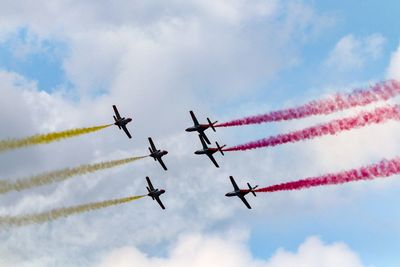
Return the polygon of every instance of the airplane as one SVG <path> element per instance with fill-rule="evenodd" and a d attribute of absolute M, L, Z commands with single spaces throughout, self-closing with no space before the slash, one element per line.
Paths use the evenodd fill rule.
<path fill-rule="evenodd" d="M 146 178 L 148 185 L 147 187 L 146 187 L 149 193 L 147 195 L 151 197 L 154 201 L 155 199 L 161 207 L 163 209 L 165 209 L 165 207 L 161 201 L 159 197 L 166 192 L 165 191 L 164 189 L 158 190 L 160 189 L 155 189 L 152 184 L 149 177 L 146 177 Z"/>
<path fill-rule="evenodd" d="M 189 132 L 193 132 L 197 131 L 204 139 L 208 144 L 212 144 L 211 143 L 208 138 L 205 134 L 204 131 L 210 127 L 212 128 L 215 133 L 216 131 L 214 125 L 219 121 L 211 122 L 212 121 L 208 118 L 207 117 L 208 124 L 199 124 L 199 123 L 196 117 L 193 112 L 194 111 L 190 111 L 190 114 L 194 123 L 194 126 L 192 127 L 187 128 L 185 131 Z"/>
<path fill-rule="evenodd" d="M 166 172 L 167 168 L 164 163 L 162 159 L 163 156 L 169 153 L 167 152 L 169 151 L 161 150 L 157 149 L 154 144 L 151 137 L 148 137 L 149 142 L 151 147 L 148 148 L 151 154 L 149 155 L 154 158 L 154 160 L 159 162 L 162 167 Z"/>
<path fill-rule="evenodd" d="M 234 191 L 224 194 L 228 197 L 236 196 L 240 198 L 247 207 L 249 209 L 251 209 L 251 207 L 245 198 L 245 194 L 246 195 L 251 192 L 255 197 L 256 195 L 256 194 L 254 190 L 259 186 L 257 185 L 253 187 L 248 183 L 247 184 L 249 189 L 239 189 L 232 175 L 230 178 L 232 184 L 234 188 Z"/>
<path fill-rule="evenodd" d="M 128 130 L 126 126 L 128 123 L 132 121 L 132 119 L 130 118 L 121 117 L 116 106 L 114 104 L 113 106 L 114 111 L 115 115 L 113 117 L 115 121 L 114 125 L 115 123 L 121 131 L 121 127 L 130 139 L 131 137 L 132 139 L 131 135 Z"/>
<path fill-rule="evenodd" d="M 219 151 L 223 156 L 224 154 L 222 148 L 223 148 L 227 145 L 220 146 L 216 141 L 217 148 L 209 148 L 206 143 L 202 135 L 199 135 L 200 140 L 203 146 L 203 149 L 195 151 L 194 153 L 198 155 L 202 155 L 203 154 L 207 155 L 217 168 L 219 168 L 219 166 L 214 157 L 213 158 L 213 154 Z"/>

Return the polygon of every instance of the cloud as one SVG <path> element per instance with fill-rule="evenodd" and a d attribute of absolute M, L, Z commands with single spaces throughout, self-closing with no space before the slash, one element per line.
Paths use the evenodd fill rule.
<path fill-rule="evenodd" d="M 329 54 L 325 62 L 326 67 L 342 72 L 346 72 L 350 71 L 359 70 L 363 68 L 367 62 L 376 60 L 381 56 L 385 42 L 385 38 L 380 34 L 373 34 L 363 38 L 358 38 L 351 34 L 349 34 L 341 38 L 337 43 L 333 49 Z"/>
<path fill-rule="evenodd" d="M 296 253 L 288 252 L 284 250 L 278 250 L 276 254 L 267 262 L 266 267 L 287 267 L 291 266 L 318 267 L 333 267 L 337 266 L 350 267 L 360 267 L 364 266 L 356 253 L 351 250 L 346 244 L 340 242 L 329 244 L 324 244 L 318 237 L 309 237 L 304 243 L 300 245 Z"/>
<path fill-rule="evenodd" d="M 387 72 L 388 79 L 389 78 L 400 80 L 400 45 L 396 51 L 392 53 L 389 66 Z"/>
<path fill-rule="evenodd" d="M 134 137 L 130 141 L 114 127 L 103 132 L 45 146 L 41 146 L 0 155 L 2 178 L 9 179 L 85 163 L 146 153 L 147 137 L 152 136 L 159 147 L 170 151 L 165 160 L 170 170 L 165 174 L 151 159 L 98 174 L 79 177 L 66 182 L 38 188 L 34 190 L 1 196 L 1 214 L 19 214 L 45 210 L 61 205 L 71 205 L 145 192 L 145 176 L 151 176 L 154 184 L 167 189 L 165 196 L 166 214 L 158 210 L 158 206 L 149 199 L 127 205 L 60 220 L 47 224 L 7 230 L 0 233 L 0 259 L 11 257 L 14 263 L 29 262 L 41 262 L 38 266 L 64 265 L 88 265 L 103 251 L 109 251 L 117 246 L 142 247 L 150 254 L 162 251 L 180 235 L 194 230 L 206 232 L 222 223 L 244 218 L 245 210 L 240 200 L 227 200 L 223 194 L 232 189 L 227 176 L 234 174 L 241 186 L 247 181 L 260 185 L 320 172 L 326 166 L 312 163 L 305 171 L 304 163 L 314 162 L 315 155 L 308 154 L 300 145 L 226 156 L 221 162 L 221 169 L 215 169 L 208 159 L 194 156 L 193 152 L 198 146 L 197 136 L 182 132 L 190 121 L 188 109 L 194 109 L 201 121 L 228 98 L 237 98 L 244 94 L 251 94 L 281 71 L 292 66 L 299 54 L 300 45 L 321 30 L 320 17 L 313 9 L 298 2 L 294 5 L 285 2 L 239 1 L 196 1 L 190 2 L 174 1 L 144 4 L 139 1 L 115 1 L 111 7 L 108 3 L 58 1 L 53 3 L 30 1 L 13 1 L 3 5 L 0 11 L 0 25 L 8 25 L 16 31 L 22 26 L 26 27 L 33 40 L 55 40 L 64 42 L 69 52 L 63 60 L 63 67 L 73 87 L 74 93 L 59 87 L 52 93 L 42 91 L 35 83 L 17 74 L 3 71 L 0 76 L 0 106 L 1 138 L 23 136 L 43 132 L 104 123 L 111 120 L 111 104 L 117 104 L 123 114 L 133 115 L 133 123 L 129 125 Z M 298 198 L 292 194 L 266 200 L 261 197 L 250 201 L 256 207 L 255 216 L 276 211 L 290 213 L 291 207 L 282 208 L 282 200 L 299 205 L 309 205 L 327 197 L 311 193 Z M 244 138 L 270 132 L 254 128 L 248 136 L 232 131 L 217 131 L 219 139 L 232 143 Z M 199 240 L 218 247 L 222 239 L 187 238 L 179 247 L 193 243 L 207 255 L 208 251 L 199 244 Z M 249 264 L 255 260 L 248 254 L 242 254 Z M 140 251 L 133 249 L 146 260 L 153 260 Z M 242 246 L 234 241 L 233 248 Z M 369 49 L 365 48 L 368 54 L 375 55 Z M 218 136 L 210 132 L 211 139 Z M 232 249 L 228 243 L 226 250 Z"/>
<path fill-rule="evenodd" d="M 307 36 L 314 35 L 326 26 L 325 17 L 316 13 L 312 8 L 300 2 L 296 3 L 272 1 L 254 1 L 250 4 L 243 0 L 227 1 L 192 1 L 185 3 L 175 0 L 155 4 L 124 1 L 116 1 L 111 7 L 104 2 L 88 3 L 73 3 L 66 0 L 51 4 L 44 1 L 39 9 L 36 2 L 15 2 L 5 4 L 0 11 L 1 20 L 15 26 L 16 31 L 21 26 L 26 27 L 30 36 L 38 40 L 55 40 L 65 43 L 69 53 L 63 64 L 67 77 L 78 91 L 79 95 L 109 93 L 115 99 L 136 101 L 132 93 L 140 94 L 149 99 L 162 99 L 172 90 L 189 100 L 193 91 L 198 91 L 194 97 L 212 92 L 216 102 L 222 98 L 235 97 L 272 79 L 280 71 L 292 66 L 298 56 L 298 39 L 303 43 Z"/>
<path fill-rule="evenodd" d="M 317 237 L 308 237 L 298 248 L 296 252 L 290 252 L 280 248 L 270 259 L 264 260 L 253 257 L 245 240 L 235 239 L 230 236 L 205 236 L 192 234 L 180 238 L 170 251 L 166 257 L 151 257 L 145 254 L 133 247 L 127 247 L 114 250 L 106 255 L 96 267 L 102 267 L 111 266 L 120 267 L 141 266 L 145 267 L 149 266 L 164 266 L 168 267 L 199 266 L 240 267 L 289 267 L 293 266 L 308 267 L 362 267 L 363 265 L 358 255 L 345 244 L 340 242 L 336 242 L 331 244 L 325 244 Z M 234 236 L 237 233 L 229 233 Z"/>

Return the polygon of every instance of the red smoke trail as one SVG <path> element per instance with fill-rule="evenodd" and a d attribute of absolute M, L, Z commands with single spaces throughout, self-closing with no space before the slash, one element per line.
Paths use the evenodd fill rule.
<path fill-rule="evenodd" d="M 314 115 L 328 114 L 358 106 L 364 106 L 374 102 L 387 100 L 396 96 L 400 95 L 400 83 L 395 80 L 389 80 L 378 84 L 364 90 L 356 90 L 348 94 L 336 94 L 326 99 L 312 101 L 304 105 L 295 108 L 291 108 L 283 110 L 270 112 L 266 114 L 252 116 L 215 125 L 215 127 L 222 127 L 237 126 L 270 122 L 282 121 L 303 118 Z"/>
<path fill-rule="evenodd" d="M 240 151 L 265 147 L 271 147 L 291 142 L 297 142 L 303 140 L 310 139 L 328 134 L 333 135 L 340 132 L 362 127 L 371 124 L 375 124 L 382 123 L 390 119 L 400 120 L 400 105 L 395 105 L 393 106 L 388 106 L 377 108 L 370 112 L 362 112 L 355 116 L 347 118 L 334 120 L 330 122 L 322 124 L 285 134 L 282 134 L 240 145 L 224 149 L 222 151 Z"/>
<path fill-rule="evenodd" d="M 390 160 L 382 160 L 381 162 L 357 169 L 354 169 L 337 173 L 323 175 L 323 176 L 308 178 L 296 181 L 288 182 L 280 184 L 274 185 L 258 189 L 254 192 L 271 192 L 291 190 L 298 190 L 317 186 L 339 184 L 355 181 L 364 180 L 370 180 L 375 179 L 381 177 L 386 177 L 397 174 L 400 174 L 400 157 Z"/>

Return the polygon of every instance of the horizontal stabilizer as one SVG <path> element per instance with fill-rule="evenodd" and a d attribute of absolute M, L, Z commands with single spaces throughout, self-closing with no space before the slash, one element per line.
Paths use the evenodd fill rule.
<path fill-rule="evenodd" d="M 257 185 L 254 187 L 250 187 L 252 186 L 248 183 L 247 183 L 249 190 L 256 198 L 256 193 L 253 191 L 259 186 Z"/>
<path fill-rule="evenodd" d="M 216 142 L 217 147 L 219 152 L 224 156 L 223 150 L 222 150 L 226 145 L 221 146 L 217 143 L 219 142 Z"/>
<path fill-rule="evenodd" d="M 207 120 L 209 124 L 209 125 L 215 133 L 216 131 L 216 130 L 214 126 L 214 124 L 215 124 L 219 121 L 215 121 L 213 124 L 209 118 L 207 118 Z"/>
<path fill-rule="evenodd" d="M 117 121 L 117 119 L 114 115 L 113 117 L 115 121 L 115 125 L 117 125 L 120 130 L 121 128 L 119 124 L 117 124 L 118 119 Z"/>

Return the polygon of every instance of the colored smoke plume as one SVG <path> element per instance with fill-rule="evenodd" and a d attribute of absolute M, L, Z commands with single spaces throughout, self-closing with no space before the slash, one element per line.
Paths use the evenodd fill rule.
<path fill-rule="evenodd" d="M 19 191 L 51 183 L 56 182 L 62 181 L 77 175 L 81 175 L 90 173 L 126 164 L 147 157 L 143 156 L 141 157 L 134 157 L 123 159 L 92 164 L 83 165 L 73 168 L 69 168 L 61 170 L 54 171 L 32 176 L 28 178 L 21 179 L 11 182 L 5 181 L 1 181 L 0 186 L 0 193 L 5 193 L 11 191 Z"/>
<path fill-rule="evenodd" d="M 289 190 L 298 190 L 313 187 L 327 185 L 341 184 L 355 181 L 366 180 L 370 180 L 375 179 L 381 177 L 386 177 L 397 174 L 400 174 L 400 157 L 390 160 L 383 160 L 379 163 L 359 168 L 360 169 L 354 169 L 337 173 L 323 175 L 321 176 L 303 179 L 301 180 L 283 183 L 266 187 L 255 190 L 255 192 L 271 192 Z"/>
<path fill-rule="evenodd" d="M 383 123 L 391 119 L 400 120 L 400 105 L 395 105 L 391 106 L 380 107 L 370 112 L 362 112 L 355 116 L 341 119 L 334 120 L 330 122 L 321 124 L 301 130 L 275 136 L 273 136 L 263 139 L 232 147 L 224 149 L 222 151 L 240 151 L 266 147 L 271 147 L 283 144 L 296 142 L 326 135 L 334 135 L 340 132 L 362 127 L 372 124 L 376 124 Z"/>
<path fill-rule="evenodd" d="M 270 112 L 265 114 L 247 117 L 215 125 L 215 127 L 224 127 L 245 125 L 281 121 L 304 118 L 310 116 L 328 114 L 358 106 L 364 106 L 373 103 L 373 102 L 384 101 L 397 96 L 400 95 L 400 82 L 393 80 L 389 80 L 378 84 L 364 90 L 356 90 L 348 94 L 336 94 L 328 98 L 319 100 L 312 101 L 299 107 Z"/>
<path fill-rule="evenodd" d="M 23 147 L 31 146 L 41 144 L 46 144 L 64 139 L 73 137 L 94 132 L 99 131 L 114 124 L 106 124 L 108 125 L 94 126 L 95 127 L 78 128 L 64 131 L 45 134 L 40 134 L 24 138 L 18 139 L 12 139 L 4 140 L 0 141 L 0 152 L 8 150 L 11 150 Z"/>
<path fill-rule="evenodd" d="M 95 210 L 117 205 L 122 204 L 136 200 L 145 196 L 143 195 L 141 196 L 133 196 L 124 198 L 108 200 L 99 202 L 96 202 L 69 207 L 56 208 L 46 212 L 17 216 L 4 216 L 0 217 L 0 226 L 21 226 L 30 224 L 41 223 L 54 220 L 60 218 L 69 216 L 74 214 L 78 214 Z"/>

